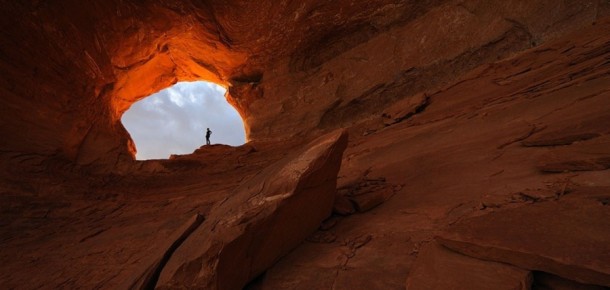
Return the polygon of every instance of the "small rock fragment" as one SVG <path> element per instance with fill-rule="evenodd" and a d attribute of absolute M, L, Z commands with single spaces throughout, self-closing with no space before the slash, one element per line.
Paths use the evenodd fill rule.
<path fill-rule="evenodd" d="M 354 204 L 346 197 L 342 195 L 338 195 L 335 197 L 335 201 L 333 207 L 333 212 L 340 215 L 347 216 L 345 215 L 350 215 L 356 212 L 356 209 L 354 208 Z"/>

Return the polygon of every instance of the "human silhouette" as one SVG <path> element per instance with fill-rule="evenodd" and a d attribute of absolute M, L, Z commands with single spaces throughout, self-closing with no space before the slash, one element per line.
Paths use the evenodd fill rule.
<path fill-rule="evenodd" d="M 206 145 L 210 145 L 211 144 L 210 141 L 210 137 L 212 133 L 212 131 L 208 128 L 207 127 L 206 136 L 205 134 L 206 140 Z"/>

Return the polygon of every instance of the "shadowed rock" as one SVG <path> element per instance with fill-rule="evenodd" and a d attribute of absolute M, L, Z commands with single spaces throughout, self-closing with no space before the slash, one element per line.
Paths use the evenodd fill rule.
<path fill-rule="evenodd" d="M 413 267 L 410 272 L 406 285 L 406 290 L 431 290 L 435 289 L 442 290 L 448 289 L 481 290 L 493 289 L 500 290 L 504 289 L 509 290 L 529 290 L 532 282 L 532 272 L 501 263 L 481 260 L 462 255 L 449 250 L 434 242 L 426 245 L 419 255 Z"/>
<path fill-rule="evenodd" d="M 572 171 L 595 171 L 604 170 L 610 168 L 610 136 L 604 136 L 595 139 L 561 148 L 555 148 L 542 157 L 538 165 L 538 169 L 544 172 L 554 173 Z"/>
<path fill-rule="evenodd" d="M 600 286 L 585 284 L 583 284 L 569 280 L 550 274 L 542 272 L 535 272 L 534 275 L 534 283 L 532 289 L 537 290 L 605 290 L 608 288 Z"/>
<path fill-rule="evenodd" d="M 562 120 L 553 128 L 547 132 L 533 136 L 522 142 L 523 146 L 530 147 L 553 146 L 569 145 L 577 142 L 584 141 L 596 138 L 608 133 L 610 129 L 607 124 L 610 122 L 610 116 L 604 115 L 600 116 L 592 116 L 587 120 Z"/>
<path fill-rule="evenodd" d="M 198 214 L 193 217 L 184 225 L 173 233 L 167 240 L 166 245 L 162 248 L 166 250 L 162 253 L 151 253 L 146 259 L 155 259 L 139 278 L 138 277 L 130 286 L 126 283 L 120 286 L 131 289 L 153 289 L 157 282 L 161 271 L 177 248 L 181 245 L 188 236 L 199 227 L 204 220 L 203 216 Z"/>
<path fill-rule="evenodd" d="M 536 203 L 528 206 L 496 212 L 462 221 L 457 224 L 447 232 L 442 233 L 438 239 L 444 246 L 467 255 L 483 259 L 508 263 L 526 269 L 544 271 L 586 284 L 610 286 L 610 243 L 610 210 L 596 198 L 571 197 L 554 202 Z"/>
<path fill-rule="evenodd" d="M 334 132 L 317 139 L 301 150 L 267 168 L 237 188 L 230 197 L 220 202 L 210 213 L 205 223 L 192 234 L 175 252 L 161 273 L 157 287 L 163 289 L 172 288 L 240 289 L 248 282 L 260 274 L 317 229 L 321 222 L 330 215 L 333 206 L 337 175 L 341 162 L 342 153 L 347 144 L 347 135 L 343 132 Z"/>
<path fill-rule="evenodd" d="M 546 134 L 542 136 L 532 140 L 523 141 L 522 144 L 527 147 L 550 146 L 569 145 L 575 142 L 589 140 L 600 136 L 600 133 L 576 133 L 574 134 Z"/>

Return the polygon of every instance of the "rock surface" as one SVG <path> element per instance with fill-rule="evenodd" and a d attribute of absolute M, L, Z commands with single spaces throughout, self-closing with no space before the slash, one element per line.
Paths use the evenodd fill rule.
<path fill-rule="evenodd" d="M 192 0 L 24 1 L 0 0 L 0 247 L 0 286 L 11 289 L 71 288 L 114 289 L 144 286 L 157 275 L 170 282 L 175 274 L 160 265 L 185 253 L 176 246 L 187 242 L 192 230 L 210 221 L 211 211 L 259 173 L 334 128 L 344 128 L 351 134 L 337 178 L 336 217 L 308 237 L 248 286 L 258 289 L 402 289 L 423 246 L 433 241 L 440 230 L 484 215 L 545 210 L 534 222 L 553 221 L 558 209 L 576 202 L 569 200 L 587 191 L 587 206 L 604 218 L 610 200 L 603 188 L 610 186 L 610 173 L 605 164 L 610 113 L 610 5 L 609 1 L 535 0 L 484 0 L 276 1 Z M 228 88 L 227 100 L 242 114 L 249 140 L 243 147 L 203 146 L 192 154 L 174 156 L 169 160 L 133 161 L 135 146 L 120 122 L 121 115 L 132 103 L 178 81 L 211 80 Z M 565 255 L 586 252 L 602 258 L 608 248 L 577 233 L 592 233 L 599 224 L 585 212 L 569 209 L 577 230 L 558 232 L 547 248 L 555 249 L 570 240 L 575 243 Z M 583 274 L 581 260 L 561 264 L 575 268 L 574 274 Z M 256 270 L 236 280 L 242 283 L 265 269 L 257 264 Z M 515 237 L 496 230 L 497 238 L 513 243 Z M 537 265 L 555 273 L 556 261 Z M 515 223 L 528 225 L 532 217 L 524 214 Z M 548 252 L 538 250 L 527 257 L 539 257 Z"/>
<path fill-rule="evenodd" d="M 424 290 L 459 289 L 482 290 L 486 289 L 529 290 L 533 281 L 532 272 L 501 263 L 485 261 L 462 255 L 451 251 L 436 243 L 433 242 L 426 245 L 419 254 L 411 270 L 407 279 L 406 286 L 406 290 Z"/>
<path fill-rule="evenodd" d="M 598 138 L 589 138 L 592 140 L 586 140 L 565 148 L 554 148 L 542 157 L 538 166 L 541 171 L 548 172 L 590 171 L 605 170 L 610 168 L 610 135 L 605 135 Z"/>
<path fill-rule="evenodd" d="M 571 196 L 557 201 L 538 203 L 525 207 L 494 212 L 462 221 L 451 227 L 449 231 L 441 234 L 438 240 L 446 247 L 470 256 L 514 265 L 524 269 L 543 271 L 583 283 L 610 287 L 610 265 L 606 262 L 610 260 L 610 231 L 610 211 L 607 206 L 592 198 Z M 610 190 L 605 194 L 610 197 Z"/>
<path fill-rule="evenodd" d="M 334 201 L 337 173 L 341 164 L 342 154 L 347 144 L 347 135 L 343 132 L 337 132 L 318 138 L 304 148 L 268 167 L 238 187 L 224 200 L 211 210 L 205 222 L 191 233 L 188 237 L 176 250 L 161 271 L 156 287 L 161 289 L 188 288 L 219 289 L 240 289 L 300 243 L 320 225 L 330 215 Z"/>
<path fill-rule="evenodd" d="M 367 212 L 350 215 L 342 219 L 332 230 L 337 239 L 331 243 L 306 242 L 269 270 L 262 280 L 262 289 L 404 289 L 404 282 L 422 245 L 432 240 L 440 229 L 468 218 L 504 209 L 527 207 L 568 197 L 583 189 L 610 185 L 610 174 L 608 170 L 549 173 L 541 173 L 536 166 L 552 150 L 579 145 L 526 147 L 521 143 L 544 133 L 563 130 L 571 125 L 583 123 L 596 125 L 573 131 L 579 133 L 593 132 L 603 136 L 608 127 L 594 121 L 607 118 L 609 105 L 607 52 L 604 52 L 610 39 L 600 34 L 609 24 L 600 22 L 590 28 L 507 59 L 483 66 L 462 77 L 458 82 L 436 91 L 428 91 L 429 103 L 425 110 L 401 122 L 386 127 L 381 113 L 376 119 L 367 119 L 350 128 L 350 143 L 346 151 L 338 181 L 340 188 L 354 183 L 363 176 L 384 177 L 387 183 L 402 186 L 389 200 Z M 370 234 L 373 240 L 353 253 L 346 248 L 347 241 Z M 493 207 L 480 207 L 486 196 L 494 196 Z M 561 239 L 570 240 L 575 233 L 565 231 Z M 601 254 L 606 248 L 590 248 L 591 253 Z M 511 241 L 512 236 L 504 235 L 504 239 Z M 598 203 L 604 205 L 604 198 L 600 197 Z"/>
<path fill-rule="evenodd" d="M 25 172 L 18 176 L 7 175 L 1 185 L 1 214 L 3 218 L 0 227 L 0 259 L 7 262 L 0 265 L 0 284 L 10 289 L 79 288 L 124 289 L 132 285 L 138 285 L 138 280 L 149 273 L 187 229 L 197 221 L 199 216 L 206 216 L 214 205 L 229 195 L 242 181 L 282 158 L 285 154 L 276 152 L 281 147 L 257 144 L 258 149 L 275 153 L 250 152 L 248 146 L 218 150 L 203 147 L 201 153 L 178 157 L 173 160 L 151 160 L 134 164 L 135 173 L 127 175 L 89 175 L 81 168 L 70 166 L 63 167 L 56 161 L 47 162 L 53 174 Z"/>

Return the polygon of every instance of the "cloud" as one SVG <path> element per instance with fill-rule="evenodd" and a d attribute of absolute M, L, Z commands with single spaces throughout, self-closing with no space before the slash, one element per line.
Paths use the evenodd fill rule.
<path fill-rule="evenodd" d="M 169 89 L 166 89 L 169 96 L 170 101 L 176 105 L 180 107 L 183 107 L 185 103 L 184 96 L 177 91 L 177 90 L 171 88 L 167 88 Z"/>
<path fill-rule="evenodd" d="M 213 132 L 211 139 L 212 144 L 218 143 L 236 146 L 245 143 L 245 135 L 242 119 L 234 108 L 228 104 L 224 97 L 225 89 L 220 86 L 206 82 L 182 82 L 158 92 L 132 105 L 130 109 L 123 115 L 122 122 L 130 134 L 137 148 L 137 160 L 167 158 L 172 154 L 184 154 L 191 153 L 205 143 L 205 129 L 210 128 Z"/>

